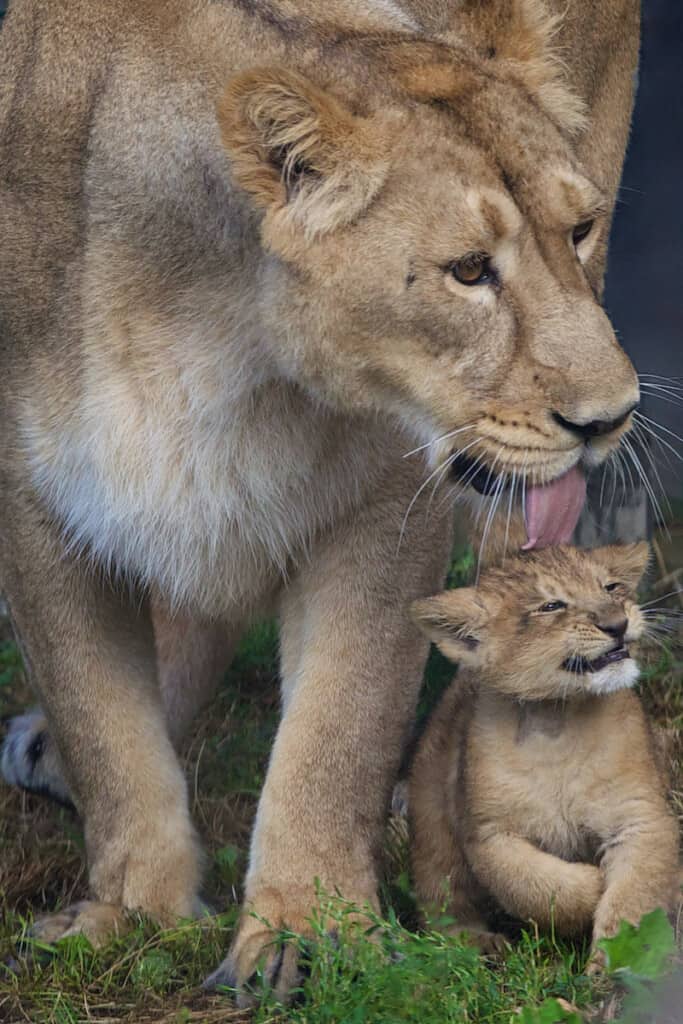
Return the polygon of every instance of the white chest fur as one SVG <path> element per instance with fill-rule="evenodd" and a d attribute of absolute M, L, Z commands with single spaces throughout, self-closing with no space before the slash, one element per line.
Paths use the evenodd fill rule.
<path fill-rule="evenodd" d="M 137 318 L 135 339 L 121 324 L 106 324 L 106 343 L 86 347 L 82 387 L 65 418 L 35 399 L 26 405 L 24 428 L 36 484 L 62 525 L 71 547 L 112 570 L 157 586 L 175 603 L 190 603 L 215 616 L 254 602 L 306 556 L 314 538 L 366 492 L 383 458 L 379 432 L 319 409 L 293 385 L 267 377 L 256 345 L 242 345 L 238 359 L 222 344 L 208 345 L 204 323 L 201 340 L 185 330 L 180 337 L 157 323 L 142 324 Z"/>

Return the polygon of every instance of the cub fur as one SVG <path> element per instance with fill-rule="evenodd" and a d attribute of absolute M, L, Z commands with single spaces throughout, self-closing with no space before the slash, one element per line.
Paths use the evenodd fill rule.
<path fill-rule="evenodd" d="M 458 677 L 437 708 L 418 748 L 410 780 L 409 804 L 412 826 L 412 858 L 416 889 L 423 907 L 432 914 L 444 909 L 485 950 L 497 946 L 500 938 L 489 930 L 490 912 L 497 907 L 517 919 L 572 936 L 592 928 L 593 943 L 614 933 L 623 918 L 634 923 L 656 906 L 673 909 L 679 885 L 679 840 L 677 823 L 667 804 L 666 779 L 657 757 L 647 719 L 631 687 L 639 674 L 632 647 L 646 631 L 646 618 L 636 602 L 635 589 L 648 560 L 647 543 L 582 551 L 572 548 L 555 548 L 517 558 L 484 574 L 478 588 L 451 591 L 414 603 L 413 618 L 446 656 L 462 664 Z"/>

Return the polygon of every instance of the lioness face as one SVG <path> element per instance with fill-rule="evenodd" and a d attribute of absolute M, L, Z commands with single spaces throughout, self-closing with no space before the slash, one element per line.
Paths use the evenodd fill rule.
<path fill-rule="evenodd" d="M 477 588 L 451 591 L 414 603 L 413 614 L 417 623 L 448 657 L 476 668 L 485 687 L 512 698 L 530 700 L 565 699 L 580 695 L 599 695 L 632 685 L 639 676 L 634 647 L 645 631 L 646 620 L 637 603 L 635 590 L 650 557 L 647 543 L 589 550 L 555 547 L 511 560 L 504 568 L 485 571 Z"/>
<path fill-rule="evenodd" d="M 248 76 L 232 89 L 221 110 L 223 134 L 240 181 L 264 209 L 263 240 L 273 254 L 270 281 L 278 297 L 269 311 L 275 356 L 285 374 L 304 381 L 322 399 L 347 409 L 393 413 L 427 443 L 434 463 L 449 459 L 454 472 L 484 492 L 515 472 L 540 485 L 567 474 L 577 463 L 598 463 L 617 445 L 639 396 L 637 377 L 596 297 L 589 257 L 606 231 L 605 199 L 581 170 L 560 131 L 518 88 L 491 85 L 484 101 L 479 91 L 464 110 L 454 102 L 395 111 L 361 119 L 299 77 L 270 72 Z"/>

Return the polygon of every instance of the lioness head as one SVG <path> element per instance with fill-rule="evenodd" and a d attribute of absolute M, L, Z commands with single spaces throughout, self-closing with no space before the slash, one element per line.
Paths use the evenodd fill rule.
<path fill-rule="evenodd" d="M 575 160 L 570 135 L 582 125 L 580 106 L 531 47 L 487 62 L 448 46 L 402 43 L 382 59 L 393 92 L 384 90 L 382 104 L 340 98 L 342 89 L 330 90 L 281 67 L 250 71 L 232 80 L 219 105 L 219 123 L 234 177 L 261 215 L 261 235 L 267 255 L 262 271 L 272 355 L 284 376 L 302 383 L 321 399 L 346 410 L 394 414 L 428 446 L 433 465 L 443 464 L 482 493 L 501 488 L 515 474 L 531 483 L 529 544 L 568 541 L 584 498 L 583 475 L 574 467 L 600 462 L 619 442 L 639 397 L 637 377 L 598 301 L 599 276 L 590 259 L 607 232 L 607 200 Z"/>
<path fill-rule="evenodd" d="M 646 543 L 623 546 L 613 546 L 589 551 L 558 546 L 510 560 L 504 570 L 496 567 L 483 574 L 478 587 L 454 590 L 414 603 L 412 610 L 415 621 L 449 658 L 477 668 L 483 686 L 511 697 L 530 700 L 566 698 L 581 694 L 601 694 L 632 685 L 639 675 L 630 647 L 644 633 L 645 619 L 635 599 L 635 589 L 647 565 L 650 550 Z"/>

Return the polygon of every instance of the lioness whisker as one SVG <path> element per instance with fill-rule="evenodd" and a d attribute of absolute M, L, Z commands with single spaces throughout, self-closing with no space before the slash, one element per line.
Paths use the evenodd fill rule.
<path fill-rule="evenodd" d="M 429 441 L 403 454 L 403 458 L 407 458 L 443 441 L 447 440 L 467 430 L 473 429 L 476 425 L 476 421 L 446 433 L 435 439 Z"/>
<path fill-rule="evenodd" d="M 634 412 L 634 418 L 642 425 L 643 429 L 653 434 L 653 436 L 658 437 L 654 430 L 660 430 L 672 437 L 683 445 L 683 438 L 674 431 L 639 412 Z M 672 451 L 679 460 L 683 461 L 683 456 L 676 449 L 669 445 Z M 663 439 L 659 438 L 660 442 Z"/>
<path fill-rule="evenodd" d="M 486 492 L 494 472 L 495 467 L 506 446 L 502 445 L 496 454 L 489 467 L 484 489 Z M 485 506 L 484 502 L 482 500 L 475 521 L 475 528 L 477 527 L 483 514 Z M 497 480 L 493 496 L 494 498 L 497 491 Z M 499 480 L 503 479 L 501 476 Z M 489 506 L 489 512 L 490 510 L 491 506 Z"/>
<path fill-rule="evenodd" d="M 462 478 L 453 486 L 449 489 L 437 507 L 437 514 L 441 511 L 445 502 L 451 500 L 455 504 L 465 495 L 467 487 L 478 471 L 484 460 L 484 456 L 480 455 L 475 459 Z"/>
<path fill-rule="evenodd" d="M 651 503 L 658 523 L 666 524 L 666 521 L 659 503 L 650 482 L 636 453 L 628 438 L 624 436 L 622 443 L 629 455 L 640 478 Z M 663 526 L 668 534 L 666 525 Z"/>
<path fill-rule="evenodd" d="M 672 519 L 674 515 L 670 500 L 658 469 L 656 457 L 650 460 L 650 465 L 658 488 L 669 517 Z M 648 449 L 647 436 L 640 423 L 634 423 L 634 434 Z"/>
<path fill-rule="evenodd" d="M 504 541 L 503 553 L 502 560 L 504 565 L 507 550 L 509 535 L 509 531 L 512 512 L 514 498 L 517 482 L 517 471 L 513 470 L 512 482 L 509 491 L 508 507 Z"/>
<path fill-rule="evenodd" d="M 490 528 L 492 522 L 503 491 L 505 480 L 504 476 L 500 475 L 496 483 L 484 528 L 480 545 L 477 568 L 476 582 L 478 582 L 480 575 L 486 542 Z M 492 469 L 503 450 L 502 446 L 492 464 Z"/>
<path fill-rule="evenodd" d="M 444 467 L 448 468 L 457 457 L 481 440 L 481 437 L 477 437 L 462 449 L 453 452 L 435 468 L 423 482 L 417 490 L 410 502 L 407 509 L 402 522 L 397 548 L 397 554 L 399 553 L 408 519 L 411 511 L 415 503 L 421 494 L 435 476 L 442 471 Z"/>
<path fill-rule="evenodd" d="M 614 450 L 608 457 L 605 463 L 601 476 L 601 482 L 598 505 L 601 509 L 603 507 L 604 497 L 608 475 L 608 469 L 612 484 L 612 490 L 609 505 L 609 509 L 611 513 L 616 493 L 617 477 L 616 463 L 618 459 L 618 450 Z"/>
<path fill-rule="evenodd" d="M 653 462 L 655 457 L 655 450 L 653 446 L 654 441 L 657 445 L 657 456 L 662 463 L 674 474 L 678 472 L 677 468 L 674 464 L 667 449 L 660 438 L 646 432 L 645 425 L 638 423 L 634 423 L 633 427 L 634 433 L 638 436 L 647 438 L 647 442 L 646 447 L 652 456 Z M 639 428 L 641 432 L 639 436 L 637 432 Z"/>
<path fill-rule="evenodd" d="M 672 393 L 683 394 L 683 386 L 673 381 L 667 381 L 649 380 L 640 378 L 639 382 L 641 385 L 646 387 L 656 389 L 656 388 L 670 390 Z"/>
<path fill-rule="evenodd" d="M 680 405 L 683 401 L 683 394 L 676 390 L 666 386 L 649 382 L 640 382 L 641 393 L 648 398 L 667 402 L 676 405 Z"/>
<path fill-rule="evenodd" d="M 677 396 L 683 395 L 683 384 L 681 384 L 680 378 L 670 378 L 653 376 L 647 379 L 649 375 L 639 375 L 639 382 L 641 386 L 651 389 L 658 389 L 668 391 Z"/>
<path fill-rule="evenodd" d="M 625 500 L 625 493 L 627 489 L 626 476 L 625 470 L 628 469 L 629 473 L 629 477 L 632 487 L 632 480 L 629 467 L 625 464 L 623 453 L 618 449 L 614 452 L 613 468 L 613 483 L 610 501 L 610 514 L 612 510 L 616 499 L 618 486 L 621 485 L 623 500 Z"/>

